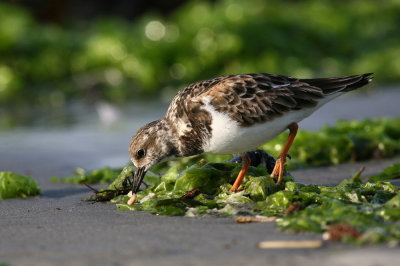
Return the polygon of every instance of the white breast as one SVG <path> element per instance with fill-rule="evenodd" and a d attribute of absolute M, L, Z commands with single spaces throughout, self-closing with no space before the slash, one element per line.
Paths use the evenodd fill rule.
<path fill-rule="evenodd" d="M 324 99 L 315 107 L 292 111 L 265 123 L 256 125 L 249 127 L 240 127 L 238 123 L 232 119 L 225 113 L 218 112 L 212 105 L 208 104 L 205 105 L 204 109 L 211 113 L 212 118 L 212 122 L 211 126 L 212 130 L 212 136 L 203 148 L 205 153 L 222 154 L 237 154 L 257 148 L 286 130 L 291 123 L 298 122 L 310 115 L 321 106 L 339 95 L 333 95 Z"/>

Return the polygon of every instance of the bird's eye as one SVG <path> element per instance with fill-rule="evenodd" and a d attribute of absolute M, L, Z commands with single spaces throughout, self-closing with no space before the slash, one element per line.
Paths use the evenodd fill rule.
<path fill-rule="evenodd" d="M 145 156 L 145 150 L 143 149 L 141 149 L 137 151 L 137 157 L 136 155 L 137 159 L 140 159 Z"/>

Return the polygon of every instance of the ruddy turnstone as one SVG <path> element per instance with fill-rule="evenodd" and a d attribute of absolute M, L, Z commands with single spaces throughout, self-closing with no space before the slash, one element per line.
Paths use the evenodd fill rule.
<path fill-rule="evenodd" d="M 151 166 L 169 157 L 184 157 L 203 153 L 224 154 L 240 154 L 242 158 L 242 167 L 231 189 L 233 192 L 237 191 L 250 164 L 250 160 L 245 152 L 258 147 L 289 128 L 289 136 L 285 145 L 277 160 L 271 175 L 272 179 L 277 177 L 277 184 L 282 181 L 287 154 L 298 129 L 298 122 L 310 115 L 324 104 L 346 92 L 354 90 L 367 84 L 372 80 L 371 73 L 344 77 L 332 78 L 301 79 L 279 75 L 259 73 L 261 74 L 244 74 L 224 76 L 198 82 L 190 85 L 178 93 L 172 101 L 164 118 L 150 123 L 144 126 L 133 136 L 129 146 L 129 151 L 132 161 L 137 168 L 133 180 L 133 186 L 130 195 L 134 195 L 138 190 L 146 172 Z M 133 196 L 129 203 L 134 203 Z"/>

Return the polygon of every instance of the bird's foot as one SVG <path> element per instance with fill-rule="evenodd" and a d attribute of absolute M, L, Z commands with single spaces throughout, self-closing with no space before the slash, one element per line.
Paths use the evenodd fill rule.
<path fill-rule="evenodd" d="M 240 191 L 244 190 L 244 186 L 240 185 L 237 189 L 231 188 L 230 191 L 231 192 L 235 193 Z"/>
<path fill-rule="evenodd" d="M 251 163 L 250 159 L 247 154 L 242 154 L 242 167 L 235 181 L 230 190 L 230 192 L 235 192 L 239 191 L 241 183 Z"/>
<path fill-rule="evenodd" d="M 278 177 L 276 184 L 280 184 L 282 182 L 284 174 L 284 167 L 286 160 L 286 156 L 288 155 L 283 156 L 279 155 L 275 163 L 275 166 L 270 176 L 274 179 L 276 177 Z"/>

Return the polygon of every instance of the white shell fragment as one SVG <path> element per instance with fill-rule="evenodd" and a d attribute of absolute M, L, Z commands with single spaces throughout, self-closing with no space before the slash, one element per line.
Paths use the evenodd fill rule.
<path fill-rule="evenodd" d="M 126 195 L 130 197 L 130 198 L 127 203 L 128 205 L 132 206 L 136 201 L 137 196 L 136 193 L 132 193 L 132 191 L 131 191 Z"/>

